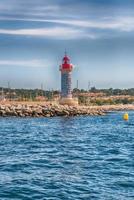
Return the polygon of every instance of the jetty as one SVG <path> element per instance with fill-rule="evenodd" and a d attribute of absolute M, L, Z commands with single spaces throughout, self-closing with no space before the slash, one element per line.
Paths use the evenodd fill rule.
<path fill-rule="evenodd" d="M 5 103 L 1 103 L 0 106 L 0 116 L 3 117 L 8 117 L 12 116 L 19 117 L 46 117 L 65 116 L 73 116 L 88 115 L 95 116 L 100 115 L 104 115 L 109 112 L 113 111 L 117 111 L 134 110 L 134 105 L 130 104 L 131 105 L 113 105 L 93 106 L 73 106 L 63 105 L 51 103 L 47 103 L 35 102 L 7 102 Z"/>

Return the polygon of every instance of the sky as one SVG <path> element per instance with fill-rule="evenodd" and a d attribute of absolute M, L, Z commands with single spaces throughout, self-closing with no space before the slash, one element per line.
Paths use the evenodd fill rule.
<path fill-rule="evenodd" d="M 74 66 L 72 83 L 75 88 L 78 80 L 79 88 L 87 89 L 90 80 L 90 87 L 103 88 L 130 88 L 134 87 L 134 4 L 134 0 L 48 0 L 0 0 L 0 86 L 7 87 L 9 81 L 11 88 L 40 88 L 42 83 L 45 90 L 46 89 L 60 89 L 60 77 L 59 66 L 66 50 Z"/>

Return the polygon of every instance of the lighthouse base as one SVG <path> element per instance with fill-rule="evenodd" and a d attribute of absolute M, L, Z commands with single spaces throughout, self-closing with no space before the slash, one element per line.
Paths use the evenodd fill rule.
<path fill-rule="evenodd" d="M 73 106 L 77 106 L 78 104 L 78 99 L 76 98 L 68 98 L 62 97 L 59 101 L 60 104 L 63 105 Z"/>

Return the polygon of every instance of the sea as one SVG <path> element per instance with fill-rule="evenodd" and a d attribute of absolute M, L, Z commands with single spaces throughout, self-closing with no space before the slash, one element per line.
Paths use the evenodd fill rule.
<path fill-rule="evenodd" d="M 0 118 L 0 200 L 84 200 L 134 200 L 134 112 L 129 111 L 129 121 L 124 121 L 122 116 L 124 112 L 111 112 L 104 116 L 88 116 L 66 117 L 40 118 L 17 118 L 13 117 L 5 118 Z"/>

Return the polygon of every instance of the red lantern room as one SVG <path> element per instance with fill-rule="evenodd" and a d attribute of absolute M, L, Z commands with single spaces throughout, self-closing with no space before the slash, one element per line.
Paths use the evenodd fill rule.
<path fill-rule="evenodd" d="M 65 55 L 62 60 L 62 65 L 60 65 L 60 70 L 63 71 L 61 70 L 65 71 L 63 70 L 68 71 L 72 71 L 73 67 L 73 66 L 70 62 L 70 60 L 68 56 L 67 56 L 65 52 Z"/>

